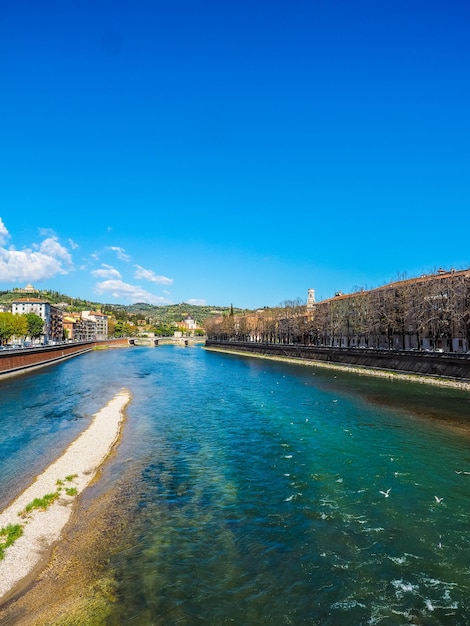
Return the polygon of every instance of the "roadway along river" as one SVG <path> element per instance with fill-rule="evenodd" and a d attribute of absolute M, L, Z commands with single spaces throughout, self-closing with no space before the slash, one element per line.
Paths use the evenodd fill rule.
<path fill-rule="evenodd" d="M 152 625 L 269 625 L 470 624 L 470 542 L 468 509 L 470 500 L 470 405 L 468 392 L 341 373 L 304 366 L 210 352 L 198 347 L 169 346 L 94 351 L 44 370 L 0 382 L 0 509 L 75 438 L 104 404 L 125 385 L 133 395 L 121 443 L 97 482 L 81 500 L 76 527 L 60 546 L 64 560 L 78 542 L 73 568 L 82 578 L 74 581 L 66 562 L 60 572 L 74 584 L 58 583 L 68 600 L 68 613 L 81 612 L 75 623 Z M 0 624 L 23 623 L 10 607 L 10 613 L 0 614 Z M 83 537 L 95 534 L 100 539 L 82 546 Z M 45 581 L 36 586 L 36 593 L 46 595 Z M 108 507 L 98 515 L 99 501 Z"/>

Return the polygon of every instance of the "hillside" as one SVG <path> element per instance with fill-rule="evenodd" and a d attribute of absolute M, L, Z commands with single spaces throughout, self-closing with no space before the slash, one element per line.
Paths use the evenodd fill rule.
<path fill-rule="evenodd" d="M 206 318 L 230 312 L 230 307 L 223 307 L 204 305 L 195 305 L 182 302 L 178 304 L 161 306 L 156 306 L 145 303 L 137 303 L 123 307 L 127 314 L 145 319 L 149 319 L 152 323 L 168 323 L 180 321 L 188 314 L 200 324 L 202 324 Z M 233 308 L 234 313 L 242 313 L 243 309 Z M 114 311 L 121 308 L 115 306 L 109 307 Z"/>
<path fill-rule="evenodd" d="M 207 318 L 230 312 L 231 307 L 225 307 L 182 303 L 170 305 L 157 306 L 142 302 L 130 305 L 112 304 L 74 298 L 56 291 L 41 290 L 37 293 L 25 294 L 13 291 L 0 291 L 0 305 L 8 305 L 16 299 L 30 296 L 40 298 L 49 302 L 54 305 L 59 305 L 66 311 L 96 310 L 106 314 L 112 315 L 117 319 L 134 321 L 143 320 L 150 324 L 160 323 L 165 324 L 180 321 L 189 313 L 201 326 Z M 243 313 L 244 309 L 233 308 L 233 313 L 238 314 Z"/>
<path fill-rule="evenodd" d="M 103 305 L 98 302 L 93 302 L 78 298 L 74 298 L 60 293 L 56 291 L 44 290 L 39 290 L 34 293 L 24 293 L 16 291 L 0 291 L 0 305 L 10 304 L 12 301 L 27 297 L 39 298 L 47 301 L 55 305 L 68 305 L 66 310 L 77 311 L 95 309 L 100 310 Z"/>

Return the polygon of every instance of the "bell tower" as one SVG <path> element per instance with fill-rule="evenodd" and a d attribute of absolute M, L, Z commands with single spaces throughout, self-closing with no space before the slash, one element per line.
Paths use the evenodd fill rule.
<path fill-rule="evenodd" d="M 308 289 L 307 306 L 307 310 L 311 310 L 314 308 L 315 302 L 315 290 L 313 289 Z"/>

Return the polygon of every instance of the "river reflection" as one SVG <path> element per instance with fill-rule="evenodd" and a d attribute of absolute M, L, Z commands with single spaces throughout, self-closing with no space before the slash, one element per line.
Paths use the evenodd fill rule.
<path fill-rule="evenodd" d="M 132 473 L 131 512 L 126 511 L 128 525 L 125 550 L 113 545 L 106 574 L 114 579 L 115 592 L 107 607 L 106 624 L 339 624 L 465 624 L 470 622 L 468 504 L 470 495 L 469 408 L 468 392 L 366 377 L 311 367 L 209 352 L 197 347 L 161 346 L 153 349 L 137 348 L 90 353 L 40 372 L 1 382 L 0 468 L 2 500 L 7 500 L 24 480 L 79 433 L 93 414 L 124 385 L 134 394 L 122 443 L 101 487 L 109 488 L 127 472 Z"/>

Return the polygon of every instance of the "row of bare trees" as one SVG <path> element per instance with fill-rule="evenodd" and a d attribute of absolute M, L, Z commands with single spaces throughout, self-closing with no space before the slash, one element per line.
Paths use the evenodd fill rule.
<path fill-rule="evenodd" d="M 348 295 L 341 295 L 318 303 L 309 311 L 301 300 L 287 301 L 277 308 L 264 309 L 255 313 L 244 315 L 228 315 L 206 321 L 207 338 L 215 340 L 248 341 L 338 347 L 364 347 L 380 349 L 415 349 L 465 352 L 470 349 L 470 270 L 437 274 L 409 280 L 401 280 L 373 290 L 360 290 Z"/>

